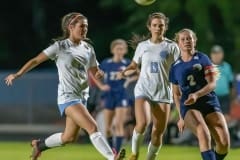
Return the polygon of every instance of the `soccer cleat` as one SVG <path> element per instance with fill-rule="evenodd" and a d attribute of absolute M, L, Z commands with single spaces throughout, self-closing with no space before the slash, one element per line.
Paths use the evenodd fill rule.
<path fill-rule="evenodd" d="M 129 158 L 128 160 L 138 160 L 138 155 L 132 153 Z"/>
<path fill-rule="evenodd" d="M 38 147 L 38 144 L 40 140 L 32 140 L 31 144 L 32 148 L 32 155 L 30 156 L 31 160 L 37 160 L 38 158 L 41 154 L 41 152 Z"/>
<path fill-rule="evenodd" d="M 117 155 L 116 154 L 115 160 L 124 160 L 125 159 L 126 151 L 125 149 L 121 149 Z"/>

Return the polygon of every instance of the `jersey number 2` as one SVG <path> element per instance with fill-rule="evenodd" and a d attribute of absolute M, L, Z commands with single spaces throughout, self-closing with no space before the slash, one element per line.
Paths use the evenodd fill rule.
<path fill-rule="evenodd" d="M 189 82 L 190 87 L 191 86 L 195 86 L 196 84 L 196 82 L 193 75 L 189 75 L 188 74 L 187 79 Z"/>

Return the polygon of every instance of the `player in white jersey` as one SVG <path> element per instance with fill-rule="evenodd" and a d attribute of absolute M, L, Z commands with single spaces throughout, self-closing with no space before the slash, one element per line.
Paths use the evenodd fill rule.
<path fill-rule="evenodd" d="M 133 60 L 129 66 L 125 70 L 119 74 L 119 78 L 125 77 L 129 73 L 128 71 L 132 70 L 136 70 L 138 66 L 142 66 L 141 67 L 139 78 L 134 90 L 135 96 L 135 107 L 136 125 L 133 132 L 132 141 L 132 155 L 130 156 L 130 160 L 137 160 L 139 155 L 139 150 L 140 144 L 144 134 L 147 124 L 147 118 L 145 110 L 143 106 L 145 101 L 148 101 L 151 107 L 151 109 L 153 124 L 151 136 L 151 141 L 148 147 L 147 160 L 154 160 L 156 157 L 162 144 L 162 140 L 163 134 L 166 128 L 170 111 L 170 103 L 172 102 L 172 98 L 170 85 L 168 81 L 168 75 L 171 64 L 179 57 L 180 52 L 178 47 L 176 43 L 168 39 L 164 36 L 166 30 L 168 26 L 168 18 L 162 13 L 156 13 L 150 14 L 147 23 L 147 27 L 150 32 L 150 36 L 147 40 L 140 42 L 137 46 Z"/>
<path fill-rule="evenodd" d="M 119 155 L 115 155 L 101 133 L 99 132 L 95 121 L 86 109 L 86 99 L 88 95 L 88 86 L 87 82 L 88 78 L 88 71 L 98 78 L 103 77 L 103 72 L 98 69 L 96 57 L 92 46 L 85 41 L 88 28 L 87 18 L 82 14 L 73 12 L 75 13 L 70 13 L 64 16 L 62 20 L 62 25 L 63 37 L 59 38 L 56 42 L 43 51 L 37 56 L 27 62 L 17 73 L 8 75 L 5 79 L 6 85 L 12 85 L 13 81 L 46 60 L 51 59 L 55 61 L 58 71 L 59 78 L 58 95 L 58 104 L 61 115 L 66 117 L 66 126 L 63 133 L 56 133 L 43 140 L 33 140 L 31 143 L 33 150 L 31 157 L 32 160 L 37 160 L 41 153 L 44 150 L 60 146 L 74 141 L 78 136 L 78 132 L 80 128 L 85 129 L 89 135 L 92 143 L 95 147 L 103 156 L 109 160 L 120 160 L 124 158 L 125 151 L 123 150 Z"/>

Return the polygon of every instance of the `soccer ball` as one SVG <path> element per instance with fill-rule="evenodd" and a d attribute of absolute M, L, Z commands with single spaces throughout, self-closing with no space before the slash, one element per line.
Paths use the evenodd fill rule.
<path fill-rule="evenodd" d="M 136 3 L 140 5 L 146 6 L 151 4 L 155 2 L 157 0 L 135 0 Z"/>

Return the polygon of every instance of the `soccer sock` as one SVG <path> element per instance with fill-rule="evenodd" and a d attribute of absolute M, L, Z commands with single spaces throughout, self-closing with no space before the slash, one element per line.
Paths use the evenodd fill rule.
<path fill-rule="evenodd" d="M 152 145 L 151 141 L 148 146 L 148 148 L 147 159 L 145 160 L 155 160 L 156 156 L 157 158 L 158 153 L 161 148 L 162 145 L 158 146 L 156 146 Z"/>
<path fill-rule="evenodd" d="M 113 137 L 111 136 L 109 137 L 107 137 L 108 144 L 109 144 L 112 149 L 113 145 Z"/>
<path fill-rule="evenodd" d="M 114 160 L 114 155 L 110 147 L 107 142 L 103 136 L 100 132 L 96 132 L 90 135 L 90 139 L 95 148 L 106 158 L 109 160 Z"/>
<path fill-rule="evenodd" d="M 115 148 L 118 154 L 119 150 L 120 151 L 123 139 L 123 136 L 117 136 L 116 139 L 115 144 Z"/>
<path fill-rule="evenodd" d="M 61 137 L 62 133 L 56 133 L 50 136 L 44 140 L 40 140 L 38 143 L 38 147 L 40 151 L 42 151 L 46 150 L 50 148 L 59 147 L 57 146 L 62 146 L 62 142 Z"/>
<path fill-rule="evenodd" d="M 47 147 L 51 148 L 61 146 L 62 144 L 62 138 L 61 140 L 62 133 L 56 133 L 52 135 L 45 139 L 45 143 Z"/>
<path fill-rule="evenodd" d="M 214 154 L 213 150 L 206 150 L 208 151 L 201 152 L 201 157 L 202 155 L 203 160 L 216 160 L 215 154 Z"/>
<path fill-rule="evenodd" d="M 132 153 L 136 155 L 137 155 L 139 151 L 140 145 L 143 139 L 143 134 L 138 133 L 134 130 L 136 129 L 133 130 L 132 141 Z"/>
<path fill-rule="evenodd" d="M 225 156 L 229 153 L 221 154 L 220 154 L 215 151 L 214 151 L 216 158 L 216 160 L 224 160 Z"/>

